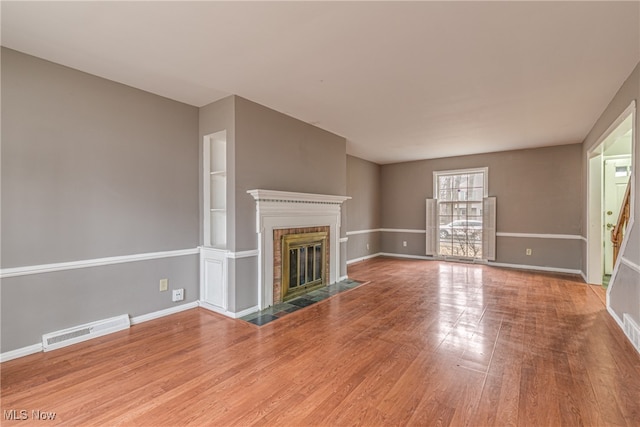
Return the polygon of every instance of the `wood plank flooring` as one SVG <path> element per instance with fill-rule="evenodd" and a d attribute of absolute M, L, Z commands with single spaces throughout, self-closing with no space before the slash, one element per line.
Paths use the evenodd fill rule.
<path fill-rule="evenodd" d="M 478 265 L 378 258 L 349 266 L 349 277 L 369 283 L 260 327 L 198 309 L 147 322 L 118 333 L 48 353 L 41 353 L 1 364 L 2 425 L 91 425 L 158 426 L 203 425 L 228 426 L 402 425 L 535 426 L 640 426 L 640 357 L 606 311 L 599 294 L 575 277 L 517 271 Z M 44 422 L 32 418 L 32 411 L 56 412 L 55 420 Z M 10 410 L 27 411 L 27 421 L 12 421 L 5 418 Z"/>

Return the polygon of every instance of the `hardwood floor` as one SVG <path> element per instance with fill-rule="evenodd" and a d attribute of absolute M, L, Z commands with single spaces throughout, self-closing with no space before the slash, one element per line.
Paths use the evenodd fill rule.
<path fill-rule="evenodd" d="M 230 426 L 235 425 L 367 425 L 571 426 L 640 425 L 640 357 L 606 311 L 600 296 L 576 277 L 534 273 L 476 265 L 378 258 L 350 266 L 349 277 L 370 283 L 321 302 L 261 327 L 224 317 L 199 308 L 134 326 L 128 330 L 48 353 L 41 353 L 1 364 L 2 425 L 144 425 L 153 426 L 202 425 Z M 34 410 L 57 413 L 54 421 L 36 421 L 31 417 Z M 6 421 L 10 410 L 27 411 L 28 421 Z"/>

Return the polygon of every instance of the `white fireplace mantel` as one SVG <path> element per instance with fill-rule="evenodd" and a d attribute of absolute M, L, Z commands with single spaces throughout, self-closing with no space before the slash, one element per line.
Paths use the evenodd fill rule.
<path fill-rule="evenodd" d="M 258 234 L 259 262 L 259 292 L 258 297 L 260 310 L 273 305 L 273 270 L 274 266 L 273 257 L 273 229 L 330 226 L 330 254 L 331 258 L 329 283 L 335 283 L 339 276 L 340 246 L 341 204 L 352 197 L 345 196 L 289 192 L 257 189 L 246 191 L 256 199 L 256 230 Z"/>

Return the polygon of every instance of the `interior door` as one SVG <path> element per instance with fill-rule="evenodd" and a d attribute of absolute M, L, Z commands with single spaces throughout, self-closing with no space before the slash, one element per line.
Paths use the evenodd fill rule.
<path fill-rule="evenodd" d="M 603 205 L 604 209 L 603 218 L 603 237 L 604 247 L 603 266 L 605 275 L 611 275 L 613 270 L 613 245 L 611 241 L 611 231 L 615 226 L 617 222 L 629 180 L 631 165 L 631 156 L 608 159 L 604 160 L 604 169 L 603 184 L 604 192 L 603 197 L 604 201 Z"/>

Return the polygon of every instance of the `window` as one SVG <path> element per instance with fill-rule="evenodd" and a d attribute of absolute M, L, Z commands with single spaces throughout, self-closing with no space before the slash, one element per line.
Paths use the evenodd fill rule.
<path fill-rule="evenodd" d="M 487 198 L 488 190 L 487 182 L 488 174 L 488 168 L 434 172 L 434 199 L 427 202 L 427 253 L 445 258 L 450 257 L 468 259 L 492 259 L 495 246 L 495 198 Z"/>
<path fill-rule="evenodd" d="M 623 177 L 629 177 L 631 174 L 631 165 L 627 165 L 629 166 L 616 166 L 615 169 L 615 176 L 616 178 Z"/>

